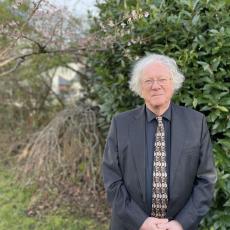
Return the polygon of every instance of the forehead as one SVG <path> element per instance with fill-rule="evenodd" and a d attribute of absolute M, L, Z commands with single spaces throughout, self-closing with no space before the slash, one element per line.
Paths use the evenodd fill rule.
<path fill-rule="evenodd" d="M 142 75 L 143 78 L 152 77 L 170 77 L 171 75 L 170 69 L 169 68 L 166 64 L 158 62 L 154 62 L 156 63 L 150 63 L 148 64 L 143 68 Z"/>

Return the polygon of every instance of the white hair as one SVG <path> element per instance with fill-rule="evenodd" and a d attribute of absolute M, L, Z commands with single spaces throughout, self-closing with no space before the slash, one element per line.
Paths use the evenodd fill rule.
<path fill-rule="evenodd" d="M 140 96 L 141 96 L 141 89 L 140 80 L 142 76 L 143 71 L 146 66 L 152 63 L 159 63 L 163 64 L 168 67 L 172 77 L 173 85 L 174 92 L 180 89 L 182 85 L 185 78 L 178 68 L 177 64 L 176 64 L 175 60 L 167 56 L 151 53 L 139 59 L 134 65 L 131 73 L 131 77 L 129 83 L 130 89 L 136 94 Z"/>

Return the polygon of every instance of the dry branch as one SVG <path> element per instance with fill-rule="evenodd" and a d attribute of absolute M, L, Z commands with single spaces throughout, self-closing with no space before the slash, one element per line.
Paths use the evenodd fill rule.
<path fill-rule="evenodd" d="M 100 148 L 96 124 L 96 116 L 93 110 L 83 105 L 78 105 L 72 108 L 66 109 L 61 112 L 44 128 L 40 131 L 34 134 L 19 156 L 18 160 L 20 163 L 19 176 L 26 184 L 30 183 L 34 183 L 51 186 L 64 181 L 76 184 L 80 182 L 89 189 L 94 190 L 96 189 L 96 183 L 99 177 L 99 170 L 98 166 L 101 158 L 100 153 Z"/>

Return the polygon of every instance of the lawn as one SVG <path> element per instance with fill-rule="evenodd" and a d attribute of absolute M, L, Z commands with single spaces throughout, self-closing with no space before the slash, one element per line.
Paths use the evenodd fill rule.
<path fill-rule="evenodd" d="M 13 173 L 9 169 L 5 169 L 0 163 L 0 230 L 61 230 L 105 230 L 109 228 L 103 225 L 94 220 L 86 217 L 82 217 L 70 214 L 64 209 L 60 209 L 54 212 L 45 215 L 33 216 L 28 216 L 27 208 L 30 201 L 32 195 L 34 191 L 30 188 L 22 188 L 18 186 L 13 176 Z"/>

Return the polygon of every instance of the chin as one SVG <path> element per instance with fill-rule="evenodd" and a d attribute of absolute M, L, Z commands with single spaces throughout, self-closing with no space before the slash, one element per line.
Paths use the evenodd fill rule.
<path fill-rule="evenodd" d="M 156 105 L 158 107 L 165 106 L 166 102 L 165 104 L 165 101 L 161 100 L 153 100 L 155 101 L 151 102 L 151 105 L 155 107 Z"/>
<path fill-rule="evenodd" d="M 151 104 L 152 107 L 155 108 L 159 109 L 162 108 L 162 109 L 166 107 L 168 104 L 168 102 L 162 101 L 158 100 L 160 101 L 155 101 L 152 103 Z"/>
<path fill-rule="evenodd" d="M 163 109 L 164 105 L 165 104 L 152 104 L 150 105 L 154 108 L 161 108 L 162 107 Z"/>

